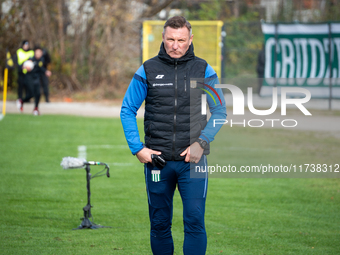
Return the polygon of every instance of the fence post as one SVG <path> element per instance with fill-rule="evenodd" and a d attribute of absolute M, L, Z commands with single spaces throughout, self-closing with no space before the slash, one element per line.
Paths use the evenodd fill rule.
<path fill-rule="evenodd" d="M 277 87 L 277 77 L 276 73 L 277 73 L 276 67 L 277 57 L 278 39 L 278 24 L 279 23 L 275 22 L 275 46 L 274 63 L 274 87 Z"/>
<path fill-rule="evenodd" d="M 333 54 L 331 50 L 332 48 L 332 39 L 331 24 L 332 23 L 328 22 L 328 26 L 329 32 L 328 30 L 329 46 L 328 52 L 329 50 L 329 63 L 328 61 L 329 69 L 329 103 L 328 107 L 330 111 L 332 108 L 332 54 Z"/>

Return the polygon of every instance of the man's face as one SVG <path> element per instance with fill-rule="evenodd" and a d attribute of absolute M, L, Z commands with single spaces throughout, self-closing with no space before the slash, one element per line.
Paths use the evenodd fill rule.
<path fill-rule="evenodd" d="M 40 59 L 42 57 L 43 53 L 41 49 L 36 49 L 35 52 L 35 57 L 36 59 Z"/>
<path fill-rule="evenodd" d="M 24 43 L 22 47 L 23 49 L 23 50 L 27 51 L 29 49 L 29 45 L 30 44 L 26 43 L 25 44 Z"/>
<path fill-rule="evenodd" d="M 166 27 L 164 32 L 162 34 L 164 45 L 166 52 L 171 58 L 179 58 L 183 56 L 187 51 L 192 42 L 193 36 L 192 34 L 190 37 L 190 33 L 186 26 L 177 29 L 169 27 Z"/>

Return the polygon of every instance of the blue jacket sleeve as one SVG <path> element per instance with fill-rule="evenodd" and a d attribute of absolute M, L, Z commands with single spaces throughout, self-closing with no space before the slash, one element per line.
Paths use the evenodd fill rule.
<path fill-rule="evenodd" d="M 219 84 L 218 78 L 216 73 L 210 65 L 207 65 L 205 76 L 205 89 L 211 93 L 204 92 L 207 94 L 207 101 L 211 115 L 211 116 L 205 128 L 201 133 L 200 138 L 208 142 L 209 143 L 213 141 L 215 136 L 222 126 L 222 124 L 214 124 L 214 120 L 219 119 L 226 119 L 227 115 L 226 110 L 226 105 L 223 93 L 221 88 L 215 88 L 215 84 Z M 218 122 L 221 123 L 221 121 Z"/>
<path fill-rule="evenodd" d="M 137 111 L 140 107 L 145 99 L 147 95 L 147 84 L 145 71 L 143 65 L 137 70 L 137 71 L 131 81 L 128 88 L 123 101 L 120 114 L 121 121 L 127 142 L 132 153 L 134 155 L 140 151 L 143 147 L 143 143 L 141 142 L 136 120 Z"/>

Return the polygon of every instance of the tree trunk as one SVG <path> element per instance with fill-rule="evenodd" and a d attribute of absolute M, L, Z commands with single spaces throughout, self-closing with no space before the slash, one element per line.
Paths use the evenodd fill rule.
<path fill-rule="evenodd" d="M 31 11 L 30 6 L 28 1 L 24 1 L 24 11 L 25 19 L 23 23 L 25 24 L 24 34 L 25 38 L 28 38 L 28 34 L 32 35 L 31 36 L 31 38 L 36 38 L 36 31 L 34 25 L 32 24 L 31 15 Z M 29 32 L 30 30 L 30 34 Z"/>
<path fill-rule="evenodd" d="M 234 15 L 237 19 L 239 16 L 239 0 L 234 0 Z"/>
<path fill-rule="evenodd" d="M 58 31 L 60 48 L 61 66 L 60 65 L 60 69 L 65 62 L 65 53 L 64 38 L 63 23 L 64 25 L 63 14 L 63 10 L 64 2 L 63 0 L 59 0 L 58 3 Z"/>
<path fill-rule="evenodd" d="M 48 49 L 51 50 L 53 49 L 53 43 L 50 26 L 51 21 L 50 18 L 47 6 L 45 0 L 40 0 L 40 4 L 42 8 L 44 21 L 45 22 L 44 29 L 45 27 L 45 32 L 47 36 L 48 45 Z"/>

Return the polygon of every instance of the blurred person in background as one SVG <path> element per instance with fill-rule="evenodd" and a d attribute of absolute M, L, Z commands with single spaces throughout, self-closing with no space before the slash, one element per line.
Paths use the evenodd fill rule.
<path fill-rule="evenodd" d="M 50 102 L 49 97 L 49 79 L 45 72 L 43 72 L 42 71 L 40 80 L 41 82 L 41 87 L 43 88 L 43 92 L 45 97 L 45 100 L 46 102 Z M 43 66 L 47 71 L 48 64 L 52 63 L 51 62 L 51 59 L 49 54 L 47 50 L 47 49 L 44 48 L 43 51 Z"/>
<path fill-rule="evenodd" d="M 52 73 L 44 67 L 44 63 L 43 52 L 42 48 L 40 46 L 36 46 L 34 50 L 34 55 L 33 57 L 29 59 L 33 62 L 33 67 L 32 69 L 24 69 L 24 73 L 25 71 L 26 70 L 26 74 L 25 76 L 27 89 L 26 90 L 26 97 L 22 100 L 20 102 L 20 108 L 22 112 L 23 110 L 23 104 L 30 101 L 30 100 L 33 96 L 35 99 L 35 106 L 33 111 L 33 115 L 40 115 L 40 113 L 38 107 L 41 93 L 40 92 L 40 79 L 42 75 L 43 74 L 44 74 L 48 77 L 50 77 Z"/>
<path fill-rule="evenodd" d="M 15 64 L 16 63 L 18 71 L 18 94 L 17 107 L 20 109 L 22 103 L 23 95 L 23 90 L 26 90 L 26 81 L 22 66 L 25 61 L 34 56 L 34 51 L 30 49 L 30 46 L 28 40 L 23 40 L 22 43 L 21 47 L 15 52 L 17 53 L 13 56 L 13 60 Z"/>
<path fill-rule="evenodd" d="M 257 70 L 258 80 L 258 88 L 257 90 L 259 95 L 263 83 L 265 68 L 265 50 L 264 45 L 263 43 L 261 51 L 258 54 L 257 65 L 256 72 Z"/>

